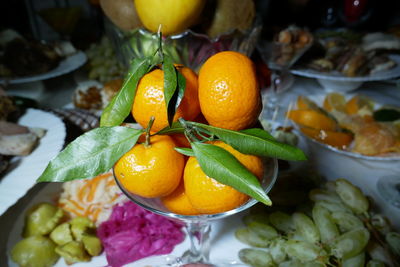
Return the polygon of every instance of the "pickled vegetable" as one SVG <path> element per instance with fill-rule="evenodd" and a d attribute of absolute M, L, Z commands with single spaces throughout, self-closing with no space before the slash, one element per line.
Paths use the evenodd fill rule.
<path fill-rule="evenodd" d="M 82 242 L 86 251 L 87 251 L 89 255 L 94 256 L 96 256 L 100 254 L 102 250 L 102 245 L 100 239 L 93 235 L 83 235 L 82 238 Z"/>
<path fill-rule="evenodd" d="M 90 261 L 91 258 L 87 253 L 82 243 L 77 241 L 72 241 L 60 246 L 56 247 L 55 252 L 59 255 L 63 257 L 65 261 L 68 265 L 71 264 L 78 262 L 86 262 Z"/>
<path fill-rule="evenodd" d="M 38 235 L 28 237 L 18 242 L 13 248 L 11 252 L 11 256 L 12 260 L 22 267 L 48 267 L 54 265 L 60 257 L 55 252 L 56 244 L 46 237 Z"/>
<path fill-rule="evenodd" d="M 80 241 L 82 240 L 82 235 L 86 233 L 90 233 L 89 234 L 94 232 L 95 227 L 94 223 L 88 218 L 86 217 L 75 217 L 69 222 L 71 226 L 71 231 L 75 240 Z"/>
<path fill-rule="evenodd" d="M 59 208 L 55 206 L 48 203 L 41 203 L 33 208 L 27 215 L 25 221 L 25 225 L 23 233 L 23 237 L 27 237 L 35 235 L 47 235 L 60 223 L 64 216 L 64 212 Z"/>
<path fill-rule="evenodd" d="M 68 223 L 63 223 L 58 226 L 50 233 L 50 237 L 52 241 L 56 243 L 58 245 L 63 245 L 73 240 L 72 234 L 70 228 L 70 224 Z"/>

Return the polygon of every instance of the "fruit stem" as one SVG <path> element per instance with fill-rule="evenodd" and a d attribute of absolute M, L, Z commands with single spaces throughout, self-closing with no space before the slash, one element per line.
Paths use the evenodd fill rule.
<path fill-rule="evenodd" d="M 145 141 L 144 145 L 145 147 L 149 147 L 150 145 L 150 131 L 155 119 L 155 117 L 153 116 L 151 116 L 150 120 L 146 129 L 145 130 Z"/>
<path fill-rule="evenodd" d="M 182 126 L 183 126 L 184 130 L 184 134 L 185 136 L 191 144 L 194 141 L 200 141 L 193 133 L 193 126 L 190 126 L 183 118 L 179 118 L 179 121 Z"/>

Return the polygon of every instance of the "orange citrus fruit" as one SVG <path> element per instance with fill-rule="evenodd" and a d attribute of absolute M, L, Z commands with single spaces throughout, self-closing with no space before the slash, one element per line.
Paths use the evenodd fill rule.
<path fill-rule="evenodd" d="M 187 148 L 191 148 L 190 143 L 186 137 L 183 133 L 175 133 L 170 135 L 174 141 L 177 147 Z"/>
<path fill-rule="evenodd" d="M 353 139 L 353 135 L 349 133 L 332 131 L 322 130 L 305 127 L 302 127 L 300 130 L 306 135 L 318 141 L 328 145 L 342 149 L 344 149 L 348 147 L 352 141 Z"/>
<path fill-rule="evenodd" d="M 190 157 L 186 164 L 184 171 L 184 181 L 185 191 L 188 198 L 193 207 L 201 213 L 206 214 L 212 214 L 224 212 L 235 208 L 246 202 L 249 198 L 249 196 L 236 190 L 232 186 L 225 185 L 208 176 L 204 173 L 195 157 Z M 256 156 L 243 154 L 237 151 L 230 146 L 220 141 L 213 142 L 213 144 L 223 148 L 232 154 L 251 172 L 261 180 L 264 170 L 261 158 Z"/>
<path fill-rule="evenodd" d="M 164 197 L 161 199 L 164 206 L 172 212 L 179 214 L 186 215 L 196 215 L 200 213 L 192 206 L 192 205 L 189 201 L 189 200 L 186 194 L 183 181 L 182 181 L 176 190 L 169 195 Z"/>
<path fill-rule="evenodd" d="M 345 112 L 346 99 L 345 98 L 342 94 L 333 92 L 334 93 L 331 93 L 327 94 L 324 100 L 323 105 L 324 109 L 328 111 L 336 110 L 338 111 Z"/>
<path fill-rule="evenodd" d="M 132 115 L 137 122 L 143 127 L 146 127 L 151 117 L 154 116 L 155 120 L 151 130 L 154 132 L 162 129 L 168 126 L 167 109 L 164 97 L 164 72 L 159 69 L 155 69 L 142 77 L 138 84 L 136 94 L 132 108 Z M 198 97 L 198 88 L 197 75 L 190 69 L 180 65 L 176 67 L 182 73 L 186 80 L 186 87 L 184 96 L 178 108 L 174 117 L 174 121 L 175 121 L 182 117 L 187 120 L 192 120 L 200 113 L 200 109 Z"/>
<path fill-rule="evenodd" d="M 368 115 L 372 114 L 374 107 L 373 103 L 371 100 L 364 96 L 360 95 L 356 95 L 350 99 L 345 105 L 345 110 L 347 114 L 352 115 L 356 114 L 363 115 Z M 360 114 L 360 113 L 364 113 L 365 114 Z"/>
<path fill-rule="evenodd" d="M 168 136 L 161 135 L 151 136 L 149 147 L 142 143 L 138 143 L 129 151 L 118 160 L 114 167 L 114 172 L 115 176 L 125 189 L 134 194 L 149 198 L 166 196 L 174 191 L 177 187 L 181 180 L 185 162 L 183 155 L 174 150 L 175 144 L 173 140 Z"/>
<path fill-rule="evenodd" d="M 262 107 L 261 102 L 261 98 L 254 65 L 252 61 L 246 56 L 240 53 L 232 51 L 224 51 L 211 56 L 202 66 L 199 73 L 199 100 L 202 113 L 210 125 L 233 130 L 238 130 L 246 128 L 254 124 L 257 120 Z"/>
<path fill-rule="evenodd" d="M 309 97 L 303 96 L 298 96 L 297 101 L 297 107 L 298 109 L 309 110 L 307 109 L 315 110 L 319 110 L 319 108 L 317 104 L 313 101 L 308 98 Z"/>
<path fill-rule="evenodd" d="M 333 131 L 337 128 L 337 125 L 335 121 L 331 118 L 327 116 L 326 115 L 314 110 L 291 110 L 287 112 L 287 117 L 293 121 L 298 124 L 316 129 L 319 129 Z"/>

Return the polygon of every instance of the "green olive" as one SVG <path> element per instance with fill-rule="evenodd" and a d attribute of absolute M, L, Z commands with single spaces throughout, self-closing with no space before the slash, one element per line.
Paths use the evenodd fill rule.
<path fill-rule="evenodd" d="M 11 252 L 11 256 L 12 260 L 22 267 L 43 267 L 52 266 L 56 263 L 59 258 L 59 255 L 55 253 L 56 245 L 49 238 L 41 236 L 32 236 L 22 240 L 16 244 L 13 248 Z"/>
<path fill-rule="evenodd" d="M 41 203 L 36 206 L 28 212 L 25 221 L 25 225 L 23 233 L 23 237 L 27 237 L 35 235 L 47 235 L 60 223 L 64 216 L 64 212 L 59 208 L 55 206 L 48 203 Z"/>

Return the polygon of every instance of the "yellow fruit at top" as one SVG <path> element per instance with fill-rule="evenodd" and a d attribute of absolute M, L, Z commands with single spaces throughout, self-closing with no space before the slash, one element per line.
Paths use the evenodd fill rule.
<path fill-rule="evenodd" d="M 155 120 L 151 130 L 154 132 L 162 129 L 168 126 L 167 108 L 165 103 L 164 94 L 164 73 L 161 69 L 156 69 L 144 75 L 138 83 L 136 95 L 132 107 L 132 115 L 137 122 L 145 129 L 151 117 L 154 116 Z M 200 109 L 198 97 L 198 87 L 197 76 L 191 69 L 181 66 L 177 66 L 178 69 L 186 79 L 186 88 L 184 96 L 178 108 L 174 117 L 174 121 L 175 121 L 182 117 L 187 120 L 192 120 L 200 113 Z"/>
<path fill-rule="evenodd" d="M 151 137 L 150 145 L 146 147 L 144 143 L 137 143 L 134 147 L 118 160 L 114 167 L 114 172 L 115 176 L 125 189 L 134 194 L 144 197 L 150 198 L 166 196 L 173 192 L 178 186 L 181 180 L 184 167 L 184 156 L 174 150 L 175 144 L 173 140 L 168 136 L 155 135 Z"/>
<path fill-rule="evenodd" d="M 254 124 L 257 120 L 262 107 L 261 98 L 254 65 L 248 57 L 240 53 L 232 51 L 225 51 L 216 54 L 209 58 L 203 65 L 200 70 L 199 77 L 199 100 L 202 113 L 210 125 L 233 130 L 240 130 L 248 127 Z"/>
<path fill-rule="evenodd" d="M 208 176 L 202 171 L 198 162 L 195 157 L 190 157 L 187 162 L 184 171 L 184 179 L 185 193 L 193 207 L 201 213 L 206 214 L 213 214 L 228 211 L 237 207 L 245 203 L 249 198 L 249 196 L 236 190 L 232 187 L 218 182 L 214 179 Z M 256 156 L 243 154 L 234 149 L 230 146 L 220 141 L 218 141 L 213 143 L 213 144 L 223 148 L 232 154 L 251 172 L 261 180 L 263 175 L 264 168 L 261 158 Z"/>
<path fill-rule="evenodd" d="M 136 11 L 141 21 L 147 29 L 156 33 L 160 25 L 163 34 L 166 35 L 176 34 L 184 31 L 196 23 L 201 13 L 206 1 L 202 0 L 135 0 Z"/>

